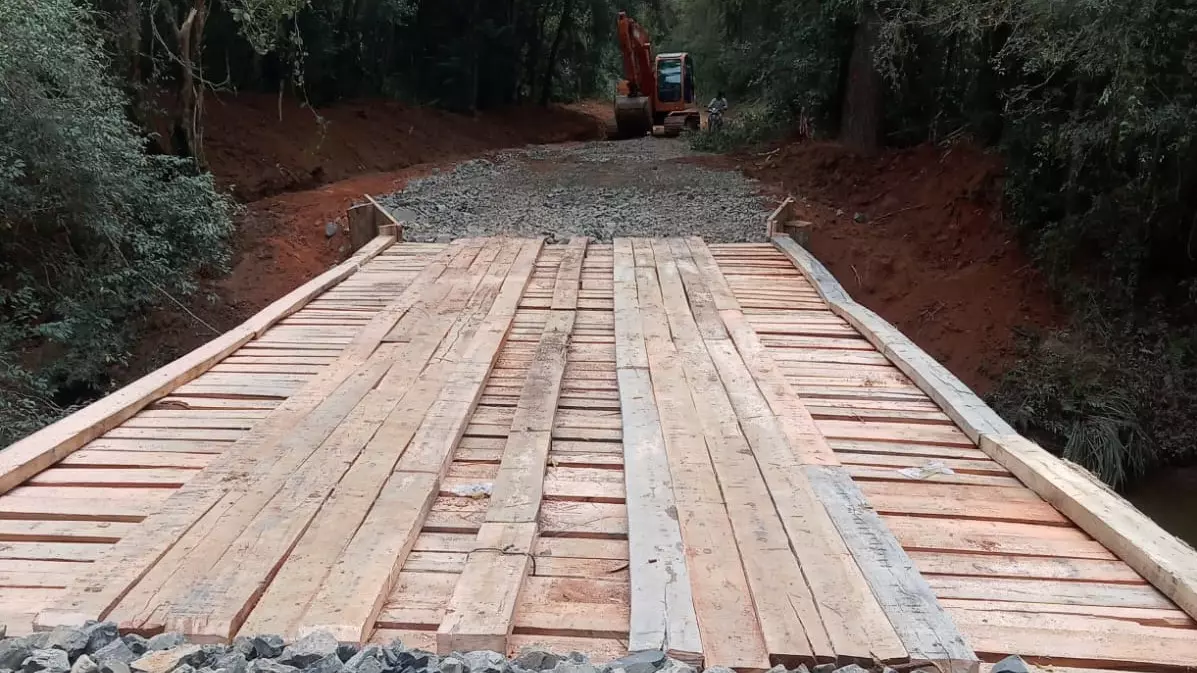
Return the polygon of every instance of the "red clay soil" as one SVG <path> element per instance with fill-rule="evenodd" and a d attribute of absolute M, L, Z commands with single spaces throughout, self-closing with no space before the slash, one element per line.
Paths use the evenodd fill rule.
<path fill-rule="evenodd" d="M 987 393 L 1015 358 L 1016 330 L 1044 330 L 1062 324 L 1062 316 L 1040 275 L 1033 269 L 1001 215 L 1002 166 L 998 158 L 963 145 L 946 149 L 930 145 L 887 151 L 876 157 L 859 157 L 832 143 L 793 143 L 767 155 L 754 154 L 715 159 L 718 165 L 732 164 L 764 183 L 769 194 L 796 196 L 798 218 L 812 222 L 811 250 L 836 276 L 852 296 L 887 319 L 979 393 Z"/>
<path fill-rule="evenodd" d="M 406 106 L 390 101 L 356 101 L 318 110 L 318 114 L 285 100 L 280 122 L 277 97 L 245 94 L 206 102 L 204 153 L 219 184 L 242 202 L 252 199 L 237 218 L 231 274 L 204 282 L 202 296 L 189 303 L 189 312 L 162 309 L 147 317 L 129 363 L 112 374 L 123 383 L 195 348 L 215 335 L 200 320 L 223 333 L 278 298 L 349 256 L 345 210 L 368 194 L 383 194 L 401 189 L 407 180 L 502 147 L 601 138 L 604 123 L 586 106 L 513 108 L 471 116 Z M 326 236 L 326 225 L 335 223 L 333 236 Z"/>

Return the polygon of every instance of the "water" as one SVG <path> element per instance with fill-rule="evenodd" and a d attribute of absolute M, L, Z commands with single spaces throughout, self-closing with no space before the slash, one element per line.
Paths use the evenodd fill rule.
<path fill-rule="evenodd" d="M 1124 496 L 1162 527 L 1191 545 L 1197 548 L 1197 465 L 1177 468 L 1166 468 L 1137 484 Z"/>

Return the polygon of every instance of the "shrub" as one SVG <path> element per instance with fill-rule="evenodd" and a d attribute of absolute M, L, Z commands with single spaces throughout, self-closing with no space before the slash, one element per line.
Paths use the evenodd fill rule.
<path fill-rule="evenodd" d="M 147 154 L 145 140 L 125 116 L 127 101 L 108 77 L 100 41 L 88 14 L 70 0 L 5 0 L 0 3 L 0 446 L 58 415 L 81 394 L 105 387 L 107 370 L 124 357 L 132 319 L 168 296 L 183 295 L 195 290 L 197 274 L 226 262 L 231 203 L 216 190 L 211 176 L 197 174 L 190 159 Z"/>

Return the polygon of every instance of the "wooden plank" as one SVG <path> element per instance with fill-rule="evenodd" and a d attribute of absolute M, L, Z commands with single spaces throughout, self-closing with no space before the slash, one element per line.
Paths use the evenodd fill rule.
<path fill-rule="evenodd" d="M 1130 565 L 1191 616 L 1197 617 L 1197 551 L 1166 531 L 1082 467 L 1053 456 L 1031 441 L 1016 435 L 986 436 L 981 437 L 981 449 L 1009 470 L 1025 484 L 1057 508 L 1084 530 Z"/>
<path fill-rule="evenodd" d="M 1035 614 L 1079 615 L 1123 620 L 1146 626 L 1159 626 L 1176 628 L 1197 629 L 1197 622 L 1182 611 L 1174 608 L 1161 609 L 1153 608 L 1119 607 L 991 600 L 949 599 L 941 599 L 941 603 L 948 611 L 966 610 L 990 612 L 1010 612 Z"/>
<path fill-rule="evenodd" d="M 476 312 L 487 310 L 495 289 L 484 278 L 500 282 L 514 257 L 514 246 L 505 253 L 500 242 L 481 249 L 468 268 L 455 267 L 442 276 L 441 292 L 429 294 L 413 307 L 421 317 L 415 324 L 401 322 L 397 357 L 406 365 L 380 382 L 378 392 L 384 391 L 387 402 L 372 422 L 375 430 L 350 464 L 343 462 L 344 476 L 326 481 L 325 489 L 337 484 L 328 501 L 312 512 L 311 519 L 300 518 L 297 512 L 305 506 L 301 501 L 282 508 L 288 518 L 305 526 L 291 548 L 282 544 L 274 554 L 286 553 L 275 576 L 241 628 L 249 632 L 271 631 L 293 637 L 314 586 L 321 582 L 369 510 L 423 416 L 447 380 L 445 366 L 439 362 L 428 364 L 444 340 L 471 334 L 465 326 Z M 341 476 L 332 465 L 314 464 L 311 468 L 319 473 L 333 471 L 332 476 Z M 259 547 L 251 556 L 269 559 L 271 555 Z M 313 493 L 313 487 L 291 490 L 305 494 Z M 228 591 L 233 595 L 248 593 L 248 589 Z M 214 608 L 196 608 L 218 613 Z M 280 527 L 268 521 L 263 525 Z M 394 329 L 387 338 L 397 335 Z"/>
<path fill-rule="evenodd" d="M 676 510 L 672 479 L 649 374 L 646 347 L 641 329 L 633 256 L 629 239 L 616 239 L 614 246 L 614 306 L 617 371 L 622 422 L 624 465 L 634 465 L 636 469 L 624 471 L 628 527 L 630 602 L 628 649 L 634 651 L 658 649 L 678 658 L 701 663 L 702 648 L 678 519 L 668 513 Z"/>
<path fill-rule="evenodd" d="M 736 537 L 699 424 L 698 414 L 679 360 L 679 353 L 672 340 L 655 268 L 640 265 L 642 256 L 636 251 L 638 299 L 648 356 L 650 376 L 661 424 L 666 451 L 674 481 L 675 498 L 690 577 L 695 609 L 706 663 L 750 670 L 768 668 L 768 653 L 751 600 L 751 593 L 738 550 L 726 542 Z M 651 259 L 654 252 L 650 247 L 644 259 Z M 698 549 L 710 549 L 710 553 L 697 553 Z"/>
<path fill-rule="evenodd" d="M 757 539 L 774 541 L 787 534 L 791 544 L 775 551 L 740 547 L 745 556 L 767 562 L 757 572 L 773 581 L 782 580 L 781 587 L 763 583 L 757 609 L 766 632 L 768 615 L 762 608 L 797 615 L 812 652 L 819 660 L 844 656 L 858 659 L 905 660 L 907 653 L 823 510 L 813 499 L 800 470 L 802 450 L 785 436 L 752 374 L 730 340 L 706 338 L 705 347 L 718 371 L 719 379 L 729 398 L 726 404 L 699 413 L 709 418 L 738 417 L 768 490 L 749 495 L 746 508 L 758 507 L 760 502 L 773 502 L 786 532 L 751 528 Z M 708 279 L 688 272 L 685 263 L 679 263 L 687 295 L 694 295 L 692 288 Z M 744 478 L 720 477 L 730 508 L 732 501 L 727 483 L 743 485 Z M 686 326 L 670 323 L 675 335 L 688 333 Z M 702 363 L 687 362 L 687 372 L 703 368 Z M 770 643 L 770 654 L 781 655 L 782 651 Z M 797 565 L 785 575 L 796 554 Z M 785 597 L 781 604 L 773 597 Z M 700 244 L 691 242 L 691 250 Z"/>
<path fill-rule="evenodd" d="M 570 245 L 558 272 L 552 311 L 544 326 L 533 362 L 527 371 L 523 391 L 515 408 L 506 445 L 493 486 L 485 524 L 479 534 L 480 550 L 471 553 L 437 632 L 437 651 L 442 653 L 479 650 L 506 651 L 508 637 L 512 632 L 517 599 L 531 564 L 531 552 L 536 533 L 552 431 L 566 363 L 568 345 L 574 325 L 577 287 L 587 242 L 583 239 Z M 491 544 L 487 536 L 519 540 L 505 545 Z"/>
<path fill-rule="evenodd" d="M 655 241 L 653 247 L 668 326 L 681 362 L 710 458 L 719 482 L 768 654 L 790 660 L 834 660 L 836 656 L 805 578 L 789 545 L 781 542 L 786 536 L 779 514 L 767 505 L 773 501 L 754 454 L 763 442 L 752 447 L 736 423 L 739 411 L 747 418 L 759 418 L 770 412 L 763 397 L 737 394 L 738 410 L 723 385 L 739 388 L 756 386 L 741 362 L 738 370 L 731 361 L 739 357 L 725 351 L 724 371 L 719 372 L 709 350 L 717 350 L 720 344 L 735 352 L 713 310 L 694 318 L 687 300 L 700 302 L 704 294 L 696 266 L 685 258 L 674 259 L 674 251 L 662 241 Z M 842 651 L 846 655 L 861 658 L 874 654 L 883 660 L 904 659 L 906 653 L 891 631 L 888 649 L 884 639 L 859 643 L 859 649 Z M 696 318 L 709 321 L 705 332 L 696 323 Z M 684 287 L 682 268 L 692 281 Z"/>
<path fill-rule="evenodd" d="M 937 597 L 987 601 L 1008 601 L 1028 603 L 1047 603 L 1092 606 L 1165 609 L 1173 607 L 1173 603 L 1149 585 L 1139 584 L 1132 585 L 1091 582 L 1081 582 L 1027 578 L 1007 578 L 931 576 L 925 579 Z"/>
<path fill-rule="evenodd" d="M 119 602 L 134 593 L 131 606 L 155 604 L 157 590 L 170 580 L 174 568 L 195 548 L 195 544 L 178 544 L 186 533 L 195 541 L 208 531 L 220 528 L 218 521 L 244 499 L 243 507 L 267 501 L 271 494 L 255 491 L 256 479 L 285 480 L 385 374 L 387 365 L 360 366 L 367 360 L 359 353 L 373 353 L 393 316 L 381 314 L 371 321 L 383 323 L 358 335 L 357 348 L 345 351 L 336 362 L 284 403 L 174 495 L 168 503 L 105 554 L 105 558 L 81 576 L 60 601 L 38 614 L 38 625 L 43 628 L 65 625 L 78 625 L 89 619 L 110 617 Z M 429 264 L 395 302 L 409 307 L 422 286 L 435 282 L 457 249 L 453 248 Z M 137 613 L 124 614 L 122 618 L 138 619 L 139 608 Z"/>
<path fill-rule="evenodd" d="M 396 466 L 376 504 L 329 573 L 297 629 L 301 635 L 325 628 L 342 640 L 365 641 L 420 529 L 419 522 L 424 519 L 450 464 L 454 447 L 459 441 L 505 339 L 519 301 L 530 278 L 544 240 L 525 239 L 488 313 L 465 347 L 446 387 L 442 389 Z M 392 502 L 384 508 L 380 505 L 386 495 Z"/>
<path fill-rule="evenodd" d="M 85 468 L 126 468 L 155 467 L 199 470 L 209 464 L 214 459 L 212 454 L 198 453 L 103 450 L 84 448 L 73 453 L 56 464 L 60 467 Z"/>
<path fill-rule="evenodd" d="M 1192 629 L 1146 626 L 1120 619 L 1092 616 L 963 610 L 954 609 L 951 616 L 965 629 L 978 652 L 994 658 L 1015 652 L 1027 657 L 1042 657 L 1060 661 L 1100 663 L 1103 668 L 1110 666 L 1125 666 L 1142 670 L 1164 670 L 1181 662 L 1197 661 L 1197 640 Z"/>
<path fill-rule="evenodd" d="M 987 549 L 953 551 L 938 549 L 925 551 L 913 548 L 904 542 L 908 554 L 924 575 L 939 574 L 967 576 L 1016 577 L 1139 584 L 1146 584 L 1145 580 L 1120 560 L 1084 559 L 1008 554 L 995 549 L 989 554 Z M 903 542 L 902 536 L 898 535 L 899 541 Z"/>
<path fill-rule="evenodd" d="M 0 519 L 0 540 L 11 541 L 115 543 L 136 524 L 107 521 L 96 521 L 29 519 Z"/>
<path fill-rule="evenodd" d="M 950 522 L 922 517 L 884 516 L 886 524 L 905 547 L 926 550 L 944 550 L 1009 554 L 1023 554 L 1113 561 L 1116 557 L 1100 544 L 1075 528 L 1003 521 L 984 521 L 957 519 Z"/>
<path fill-rule="evenodd" d="M 148 405 L 190 381 L 282 319 L 298 310 L 314 297 L 354 273 L 365 263 L 386 249 L 395 240 L 390 237 L 379 237 L 349 259 L 270 305 L 236 328 L 92 404 L 14 443 L 0 453 L 0 493 L 4 493 L 123 422 Z"/>
<path fill-rule="evenodd" d="M 575 310 L 578 306 L 578 293 L 580 288 L 582 268 L 589 239 L 585 237 L 574 237 L 570 242 L 561 260 L 554 286 L 551 308 L 555 310 Z"/>
<path fill-rule="evenodd" d="M 869 506 L 863 495 L 842 468 L 805 465 L 804 470 L 843 539 L 909 653 L 912 661 L 927 661 L 944 670 L 963 673 L 977 673 L 979 660 L 947 613 L 940 607 L 934 594 L 909 557 L 881 520 Z"/>
<path fill-rule="evenodd" d="M 179 488 L 198 473 L 194 470 L 164 468 L 116 469 L 62 468 L 55 467 L 42 472 L 25 483 L 32 485 L 57 486 L 102 487 L 107 486 L 132 487 Z"/>

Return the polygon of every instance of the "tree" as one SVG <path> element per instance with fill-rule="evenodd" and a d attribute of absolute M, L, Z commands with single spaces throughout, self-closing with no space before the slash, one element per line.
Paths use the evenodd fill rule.
<path fill-rule="evenodd" d="M 216 191 L 211 176 L 196 174 L 190 160 L 147 153 L 140 131 L 122 115 L 127 101 L 108 74 L 110 65 L 101 59 L 104 50 L 88 14 L 70 0 L 6 0 L 0 4 L 0 446 L 60 413 L 83 393 L 104 388 L 109 367 L 124 357 L 131 321 L 149 306 L 194 291 L 199 270 L 220 267 L 226 256 L 225 240 L 230 230 L 230 203 Z"/>

